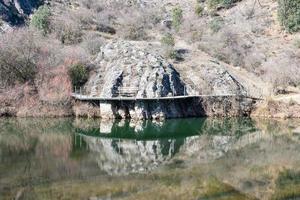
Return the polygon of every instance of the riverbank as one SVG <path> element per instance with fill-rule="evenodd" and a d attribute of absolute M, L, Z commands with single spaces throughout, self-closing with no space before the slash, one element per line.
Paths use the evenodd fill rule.
<path fill-rule="evenodd" d="M 281 119 L 290 118 L 300 118 L 300 105 L 298 101 L 295 99 L 297 99 L 298 95 L 294 95 L 297 96 L 296 98 L 289 98 L 290 95 L 287 95 L 287 97 L 282 99 L 281 98 L 277 99 L 279 98 L 270 99 L 258 105 L 252 113 L 251 116 L 255 117 L 274 118 L 283 118 Z"/>
<path fill-rule="evenodd" d="M 5 117 L 9 116 L 14 117 L 71 117 L 108 118 L 122 118 L 126 117 L 120 113 L 117 114 L 112 112 L 101 115 L 99 104 L 89 103 L 85 103 L 77 101 L 66 95 L 63 100 L 51 102 L 44 101 L 39 98 L 38 92 L 27 88 L 30 86 L 23 86 L 16 89 L 8 90 L 5 92 L 0 93 L 0 117 Z M 298 101 L 293 98 L 287 100 L 281 96 L 280 98 L 275 98 L 249 104 L 248 107 L 243 109 L 243 112 L 239 112 L 239 104 L 233 97 L 230 102 L 219 98 L 211 99 L 207 101 L 198 103 L 198 105 L 193 104 L 193 108 L 195 111 L 195 115 L 189 117 L 223 117 L 246 116 L 264 118 L 279 118 L 283 119 L 288 118 L 300 118 L 300 105 Z M 168 118 L 179 118 L 175 116 L 176 117 L 165 117 Z M 199 109 L 198 111 L 194 109 Z"/>

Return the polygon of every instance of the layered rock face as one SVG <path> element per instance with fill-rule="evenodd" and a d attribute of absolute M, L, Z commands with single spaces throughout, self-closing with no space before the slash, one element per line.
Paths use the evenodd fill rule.
<path fill-rule="evenodd" d="M 149 98 L 184 95 L 184 90 L 185 84 L 181 79 L 179 73 L 162 57 L 159 54 L 151 44 L 140 42 L 117 41 L 108 44 L 102 48 L 95 62 L 96 66 L 95 72 L 90 79 L 86 86 L 87 93 L 93 96 L 110 97 L 114 97 L 118 96 L 117 92 L 119 87 L 129 87 L 138 88 L 136 95 L 137 98 L 141 98 L 145 97 Z M 191 92 L 191 89 L 188 85 L 186 93 Z"/>
<path fill-rule="evenodd" d="M 131 101 L 109 101 L 96 102 L 96 105 L 100 104 L 100 113 L 97 114 L 104 118 L 123 118 L 146 119 L 168 118 L 189 117 L 195 117 L 211 115 L 240 115 L 239 99 L 235 97 L 222 96 L 218 97 L 201 97 L 182 99 L 159 99 L 163 97 L 198 95 L 204 93 L 194 86 L 186 83 L 181 79 L 180 75 L 172 65 L 160 55 L 159 49 L 156 45 L 143 42 L 115 41 L 103 46 L 95 62 L 95 67 L 92 72 L 89 80 L 84 87 L 83 92 L 88 96 L 108 98 L 117 97 L 121 99 L 123 97 L 119 93 L 120 88 L 135 88 L 136 92 L 130 96 L 133 100 Z M 238 91 L 241 88 L 232 80 L 214 80 L 215 86 L 219 85 L 223 88 L 212 92 L 218 91 L 219 95 L 225 94 L 229 92 L 224 89 L 224 84 L 217 84 L 225 81 L 230 94 L 234 90 Z M 76 115 L 81 115 L 78 107 L 75 109 Z M 221 76 L 230 79 L 230 76 Z M 144 97 L 149 100 L 143 100 Z"/>
<path fill-rule="evenodd" d="M 178 72 L 162 57 L 155 51 L 152 45 L 145 43 L 137 42 L 117 41 L 108 44 L 102 48 L 95 62 L 97 67 L 85 87 L 86 94 L 92 96 L 97 96 L 109 98 L 114 97 L 119 97 L 118 92 L 120 88 L 135 88 L 136 92 L 130 97 L 139 98 L 156 98 L 171 96 L 181 96 L 194 91 L 182 81 Z M 175 117 L 186 115 L 196 115 L 201 114 L 187 109 L 186 105 L 178 105 L 182 102 L 159 102 L 157 99 L 152 101 L 114 102 L 101 103 L 100 107 L 101 113 L 101 117 L 110 118 L 152 118 Z M 182 114 L 187 111 L 189 113 Z"/>

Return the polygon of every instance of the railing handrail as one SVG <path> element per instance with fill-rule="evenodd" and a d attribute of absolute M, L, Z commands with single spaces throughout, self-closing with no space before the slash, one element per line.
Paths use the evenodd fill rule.
<path fill-rule="evenodd" d="M 76 88 L 75 86 L 75 92 L 71 94 L 74 97 L 78 99 L 113 99 L 120 98 L 124 97 L 122 95 L 126 96 L 127 99 L 146 99 L 144 100 L 156 98 L 157 99 L 172 99 L 172 97 L 175 99 L 179 98 L 198 97 L 212 97 L 233 96 L 237 96 L 254 99 L 259 100 L 263 100 L 263 98 L 261 97 L 255 97 L 247 94 L 238 93 L 240 94 L 235 93 L 229 94 L 199 94 L 195 89 L 193 93 L 187 93 L 186 91 L 186 87 L 184 87 L 184 93 L 179 95 L 177 93 L 176 96 L 174 90 L 172 90 L 172 96 L 167 96 L 161 97 L 158 95 L 154 97 L 138 97 L 136 96 L 138 92 L 139 88 L 137 87 L 119 87 L 115 94 L 119 94 L 119 96 L 117 97 L 105 97 L 90 95 L 85 95 L 83 92 L 82 88 Z M 78 92 L 79 89 L 79 94 Z"/>
<path fill-rule="evenodd" d="M 118 87 L 118 89 L 138 89 L 138 87 L 125 87 L 121 86 L 123 87 Z"/>
<path fill-rule="evenodd" d="M 86 99 L 84 100 L 90 99 L 90 100 L 94 99 L 113 100 L 119 99 L 122 100 L 122 98 L 125 99 L 130 100 L 137 100 L 160 99 L 175 99 L 182 98 L 201 97 L 223 97 L 238 96 L 242 96 L 246 98 L 261 100 L 263 100 L 263 98 L 249 96 L 234 94 L 224 94 L 206 95 L 199 95 L 201 94 L 193 95 L 192 94 L 186 95 L 171 96 L 159 97 L 122 97 L 103 97 L 99 96 L 97 97 L 93 96 L 85 95 L 80 94 L 72 93 L 72 96 L 77 99 Z"/>

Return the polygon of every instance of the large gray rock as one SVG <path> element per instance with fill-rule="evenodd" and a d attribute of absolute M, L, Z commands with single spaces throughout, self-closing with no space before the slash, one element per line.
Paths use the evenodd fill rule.
<path fill-rule="evenodd" d="M 0 20 L 0 35 L 6 32 L 13 30 L 12 26 L 11 26 L 6 22 Z"/>
<path fill-rule="evenodd" d="M 150 44 L 142 42 L 116 41 L 105 45 L 101 50 L 95 62 L 96 66 L 96 69 L 86 86 L 87 93 L 94 96 L 109 97 L 113 97 L 118 96 L 117 92 L 119 87 L 130 87 L 139 88 L 136 97 L 149 97 L 147 98 L 162 97 L 176 95 L 176 96 L 184 94 L 184 89 L 185 85 L 181 79 L 179 73 L 162 57 L 156 52 L 154 47 Z"/>
<path fill-rule="evenodd" d="M 96 67 L 85 87 L 86 95 L 100 97 L 110 98 L 119 96 L 118 91 L 121 87 L 129 87 L 138 89 L 133 98 L 157 98 L 171 96 L 180 96 L 192 92 L 191 88 L 182 81 L 178 72 L 156 51 L 154 46 L 150 44 L 142 42 L 117 41 L 104 45 L 95 62 Z M 101 113 L 101 117 L 106 118 L 135 118 L 139 119 L 150 118 L 181 117 L 185 111 L 181 110 L 186 106 L 180 107 L 178 102 L 160 102 L 156 100 L 152 101 L 118 102 L 109 102 L 101 103 L 100 107 Z M 192 115 L 196 115 L 194 112 Z"/>
<path fill-rule="evenodd" d="M 240 111 L 241 107 L 239 104 L 240 100 L 236 97 L 229 97 L 225 96 L 215 97 L 202 97 L 183 99 L 159 100 L 160 97 L 181 96 L 203 94 L 203 91 L 193 85 L 185 83 L 181 78 L 179 73 L 169 62 L 160 55 L 159 45 L 143 42 L 121 41 L 114 41 L 102 47 L 100 52 L 94 63 L 95 67 L 91 73 L 91 75 L 83 90 L 86 96 L 107 98 L 109 101 L 100 101 L 100 114 L 102 118 L 123 118 L 146 119 L 155 119 L 168 118 L 210 116 L 216 115 L 220 116 L 229 115 L 239 115 L 244 113 Z M 222 95 L 235 92 L 241 89 L 230 76 L 225 73 L 225 75 L 211 77 L 211 82 L 206 82 L 213 86 L 213 91 Z M 131 96 L 132 101 L 110 101 L 109 99 L 115 97 L 121 98 L 118 92 L 123 87 L 137 88 L 137 92 Z M 151 100 L 140 100 L 142 98 L 154 98 Z M 214 73 L 205 73 L 209 79 L 209 75 Z M 139 100 L 133 100 L 138 97 Z"/>

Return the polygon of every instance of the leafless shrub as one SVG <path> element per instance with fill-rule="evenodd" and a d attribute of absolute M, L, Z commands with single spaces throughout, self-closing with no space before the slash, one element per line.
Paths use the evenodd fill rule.
<path fill-rule="evenodd" d="M 67 19 L 59 19 L 54 22 L 54 28 L 56 35 L 57 39 L 59 39 L 60 40 L 62 44 L 70 45 L 80 43 L 82 40 L 82 36 L 83 34 L 79 25 L 75 22 L 71 20 L 66 18 Z"/>
<path fill-rule="evenodd" d="M 224 43 L 224 50 L 227 57 L 228 55 L 231 64 L 235 66 L 243 66 L 244 64 L 244 60 L 245 52 L 243 48 L 239 45 L 241 44 L 237 34 L 234 33 L 230 31 L 227 30 L 223 32 L 222 36 Z"/>
<path fill-rule="evenodd" d="M 191 34 L 190 39 L 191 43 L 199 41 L 201 41 L 203 33 L 200 29 L 199 31 L 195 30 L 196 31 L 192 31 Z"/>
<path fill-rule="evenodd" d="M 41 38 L 44 40 L 40 41 L 41 45 L 38 57 L 37 67 L 38 65 L 39 70 L 47 70 L 50 68 L 56 67 L 57 66 L 62 63 L 64 59 L 61 52 L 63 47 L 62 46 L 58 40 L 51 38 Z"/>
<path fill-rule="evenodd" d="M 278 87 L 295 86 L 299 86 L 300 84 L 300 67 L 299 65 L 300 61 L 300 57 L 299 57 L 294 53 L 296 52 L 289 51 L 281 53 L 278 57 L 275 57 L 269 58 L 268 62 L 264 64 L 263 68 L 265 72 L 263 76 L 265 79 L 273 84 L 273 88 L 275 89 Z"/>
<path fill-rule="evenodd" d="M 104 11 L 98 12 L 92 9 L 86 8 L 86 6 L 82 6 L 84 7 L 79 7 L 75 10 L 66 10 L 64 14 L 60 17 L 56 16 L 53 24 L 54 28 L 59 34 L 63 36 L 68 38 L 69 34 L 71 36 L 69 38 L 80 38 L 83 34 L 82 30 L 103 32 L 115 35 L 116 31 L 113 26 L 113 22 L 116 18 L 115 16 L 119 11 L 112 10 L 112 8 L 108 8 L 104 7 Z M 77 43 L 81 41 L 75 40 L 74 42 Z"/>
<path fill-rule="evenodd" d="M 205 21 L 203 19 L 195 18 L 195 16 L 188 16 L 183 22 L 182 27 L 179 33 L 179 35 L 185 38 L 189 43 L 193 44 L 201 41 L 206 29 L 207 29 Z"/>
<path fill-rule="evenodd" d="M 119 19 L 119 23 L 121 24 L 120 31 L 119 30 L 121 37 L 122 37 L 126 39 L 135 40 L 146 40 L 150 38 L 147 34 L 147 30 L 150 30 L 154 28 L 160 21 L 161 20 L 159 12 L 150 9 L 148 10 L 144 10 L 134 7 L 136 8 L 129 8 L 121 13 L 121 17 Z"/>
<path fill-rule="evenodd" d="M 261 52 L 257 49 L 251 49 L 251 51 L 246 54 L 244 58 L 244 66 L 242 66 L 250 72 L 254 73 L 260 76 L 263 75 L 262 65 L 265 61 L 266 59 L 266 55 L 262 52 Z"/>
<path fill-rule="evenodd" d="M 299 49 L 300 47 L 300 38 L 295 38 L 294 41 L 294 46 Z"/>
<path fill-rule="evenodd" d="M 69 98 L 69 94 L 72 90 L 71 83 L 70 79 L 68 75 L 68 71 L 69 67 L 76 63 L 88 63 L 89 59 L 89 56 L 84 49 L 79 46 L 66 46 L 55 44 L 57 45 L 51 45 L 40 57 L 41 58 L 39 63 L 40 69 L 36 77 L 35 81 L 35 85 L 37 86 L 40 99 L 44 102 L 56 103 L 63 102 L 68 102 Z M 53 57 L 50 59 L 45 59 L 46 56 Z M 48 68 L 47 66 L 52 66 Z"/>
<path fill-rule="evenodd" d="M 105 42 L 102 38 L 98 36 L 93 34 L 94 35 L 87 35 L 84 39 L 82 43 L 84 49 L 86 49 L 91 55 L 95 55 L 99 52 L 101 47 L 105 44 Z"/>
<path fill-rule="evenodd" d="M 7 84 L 13 84 L 17 82 L 23 83 L 29 81 L 33 81 L 34 77 L 38 70 L 37 67 L 37 63 L 40 51 L 39 36 L 34 32 L 30 30 L 24 29 L 18 29 L 3 35 L 2 35 L 0 39 L 0 73 L 1 81 Z"/>
<path fill-rule="evenodd" d="M 144 28 L 145 27 L 140 26 L 136 24 L 129 24 L 125 26 L 122 32 L 122 36 L 124 39 L 133 40 L 147 40 L 148 38 L 147 34 Z"/>
<path fill-rule="evenodd" d="M 95 20 L 96 21 L 102 24 L 110 25 L 114 24 L 117 19 L 117 16 L 119 16 L 119 13 L 120 11 L 116 9 L 118 8 L 105 7 L 101 12 L 94 14 Z"/>
<path fill-rule="evenodd" d="M 161 39 L 162 51 L 165 57 L 170 58 L 175 58 L 176 54 L 175 50 L 174 52 L 175 40 L 172 34 L 170 33 L 166 33 Z"/>
<path fill-rule="evenodd" d="M 100 2 L 96 0 L 81 0 L 81 2 L 80 2 L 82 6 L 88 9 L 93 10 L 96 12 L 100 12 L 104 10 L 104 5 Z"/>
<path fill-rule="evenodd" d="M 89 60 L 89 55 L 87 53 L 85 49 L 79 46 L 65 46 L 62 50 L 62 56 L 65 57 L 65 64 L 66 62 L 68 66 L 72 64 L 80 62 L 81 63 L 88 63 L 90 59 Z"/>
<path fill-rule="evenodd" d="M 224 29 L 218 33 L 216 33 L 213 35 L 205 34 L 207 35 L 202 35 L 202 39 L 199 43 L 199 49 L 208 53 L 209 54 L 226 63 L 231 64 L 235 66 L 244 66 L 245 62 L 245 56 L 249 50 L 249 49 L 243 47 L 243 43 L 242 39 L 240 39 L 238 35 L 228 29 Z"/>
<path fill-rule="evenodd" d="M 66 103 L 70 100 L 69 98 L 69 94 L 72 90 L 71 83 L 67 71 L 68 73 L 67 67 L 64 66 L 64 63 L 60 63 L 63 65 L 43 71 L 37 75 L 36 84 L 38 87 L 38 93 L 41 101 L 46 102 L 48 102 L 52 104 L 61 102 Z"/>

